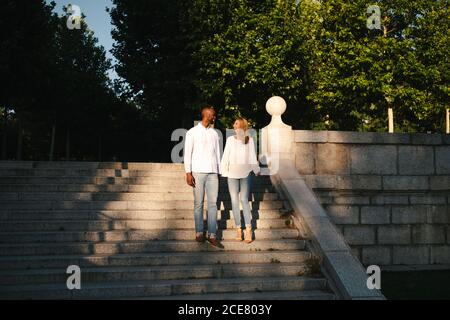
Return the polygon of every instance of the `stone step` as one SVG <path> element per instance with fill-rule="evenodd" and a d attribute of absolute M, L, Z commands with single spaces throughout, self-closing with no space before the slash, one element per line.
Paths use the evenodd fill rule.
<path fill-rule="evenodd" d="M 2 177 L 0 180 L 0 184 L 5 185 L 28 184 L 65 184 L 63 185 L 72 184 L 90 184 L 105 185 L 110 184 L 121 185 L 123 184 L 159 186 L 168 187 L 175 186 L 184 186 L 189 189 L 184 176 L 174 177 L 100 177 L 90 176 L 58 177 L 25 177 L 21 176 L 19 177 Z M 271 186 L 270 178 L 258 177 L 253 180 L 253 185 L 266 186 Z M 219 185 L 223 187 L 227 187 L 227 181 L 222 177 L 219 181 Z"/>
<path fill-rule="evenodd" d="M 114 169 L 90 169 L 68 168 L 49 168 L 45 169 L 43 168 L 25 169 L 13 168 L 9 169 L 5 168 L 0 168 L 0 177 L 74 177 L 92 176 L 97 177 L 169 177 L 175 177 L 184 176 L 185 174 L 184 170 L 176 169 L 178 170 L 160 170 L 156 169 L 144 170 Z"/>
<path fill-rule="evenodd" d="M 308 251 L 295 250 L 273 251 L 236 251 L 214 251 L 192 252 L 167 252 L 124 254 L 116 254 L 112 255 L 106 254 L 78 255 L 59 255 L 56 260 L 55 255 L 21 256 L 10 256 L 0 257 L 0 270 L 10 270 L 56 268 L 66 268 L 71 265 L 76 265 L 81 268 L 88 267 L 145 266 L 192 265 L 235 264 L 264 263 L 303 263 L 312 256 Z"/>
<path fill-rule="evenodd" d="M 232 300 L 238 301 L 247 300 L 336 300 L 335 295 L 325 290 L 308 290 L 304 291 L 279 291 L 235 293 L 216 293 L 188 295 L 174 295 L 170 296 L 170 300 L 213 300 L 217 301 Z M 138 300 L 167 300 L 168 296 L 157 296 L 153 297 L 134 297 L 129 299 Z"/>
<path fill-rule="evenodd" d="M 0 168 L 0 178 L 17 177 L 96 177 L 116 177 L 120 178 L 129 177 L 150 177 L 158 179 L 159 178 L 178 178 L 182 177 L 184 179 L 186 174 L 185 171 L 178 168 L 172 170 L 168 169 L 165 170 L 153 169 L 142 170 L 138 169 L 94 169 L 66 168 L 36 168 L 32 169 L 18 168 Z M 270 176 L 259 176 L 253 178 L 259 181 L 268 180 Z M 226 180 L 226 177 L 220 176 L 220 179 Z"/>
<path fill-rule="evenodd" d="M 300 276 L 308 274 L 308 268 L 305 264 L 297 263 L 272 263 L 270 264 L 261 264 L 193 265 L 161 266 L 151 267 L 146 266 L 134 267 L 104 267 L 80 268 L 83 282 L 94 283 L 107 282 L 134 281 L 148 281 L 184 279 L 209 279 L 232 278 L 255 277 Z M 68 276 L 64 267 L 60 269 L 47 269 L 12 271 L 4 271 L 0 272 L 0 284 L 5 285 L 46 284 L 55 284 L 66 283 Z"/>
<path fill-rule="evenodd" d="M 0 161 L 0 168 L 12 169 L 16 168 L 23 169 L 42 169 L 67 168 L 90 169 L 118 169 L 141 170 L 184 170 L 184 165 L 176 163 L 156 163 L 134 162 L 100 162 L 78 161 Z"/>
<path fill-rule="evenodd" d="M 91 242 L 79 243 L 53 243 L 11 244 L 0 244 L 0 256 L 49 255 L 98 254 L 142 253 L 145 252 L 186 252 L 213 251 L 224 250 L 228 251 L 245 250 L 251 251 L 294 250 L 303 250 L 305 247 L 305 240 L 284 239 L 279 240 L 263 240 L 255 241 L 249 244 L 242 241 L 230 240 L 226 240 L 222 241 L 223 248 L 214 247 L 207 243 L 198 243 L 194 241 L 138 241 L 116 242 L 90 243 Z"/>
<path fill-rule="evenodd" d="M 111 184 L 107 185 L 85 184 L 71 184 L 67 185 L 61 184 L 10 184 L 11 185 L 4 184 L 0 184 L 0 193 L 27 192 L 36 192 L 40 193 L 49 192 L 91 192 L 98 193 L 102 192 L 123 193 L 129 192 L 134 193 L 193 193 L 193 189 L 185 184 L 181 185 L 175 185 L 165 188 L 155 185 L 135 185 L 131 184 L 125 185 L 117 185 Z M 270 185 L 266 185 L 252 184 L 252 193 L 277 193 L 274 187 Z M 219 192 L 219 196 L 222 194 L 229 194 L 227 186 L 220 185 Z"/>
<path fill-rule="evenodd" d="M 0 232 L 25 231 L 99 231 L 126 230 L 159 230 L 190 229 L 194 230 L 195 226 L 193 217 L 189 219 L 182 220 L 178 219 L 172 219 L 134 220 L 74 220 L 70 221 L 64 220 L 56 221 L 58 220 L 38 220 L 34 221 L 26 220 L 18 220 L 0 221 Z M 270 219 L 252 220 L 253 229 L 268 229 L 289 227 L 293 224 L 290 217 L 285 219 Z M 234 220 L 218 220 L 217 225 L 218 229 L 230 229 L 234 228 Z M 246 226 L 242 221 L 242 227 Z"/>
<path fill-rule="evenodd" d="M 101 210 L 97 211 L 93 210 L 16 210 L 0 209 L 0 221 L 19 220 L 141 220 L 164 219 L 193 219 L 193 210 L 119 210 L 115 211 Z M 273 210 L 260 209 L 251 211 L 252 219 L 256 220 L 263 219 L 274 219 L 288 217 L 287 213 L 279 209 Z M 233 219 L 233 213 L 229 210 L 218 210 L 217 219 L 224 220 Z M 206 220 L 206 210 L 204 210 L 204 216 Z M 241 218 L 243 213 L 241 209 Z"/>
<path fill-rule="evenodd" d="M 194 197 L 193 192 L 174 193 L 161 191 L 162 192 L 142 193 L 131 193 L 127 192 L 123 193 L 115 193 L 111 192 L 105 193 L 99 192 L 101 193 L 84 192 L 80 193 L 74 192 L 16 192 L 0 193 L 0 201 L 43 201 L 47 200 L 60 201 L 164 201 L 187 200 L 193 201 Z M 270 201 L 279 199 L 278 194 L 274 193 L 252 193 L 249 197 L 248 201 Z M 218 201 L 232 201 L 228 192 L 223 192 L 218 195 Z"/>
<path fill-rule="evenodd" d="M 171 295 L 175 295 L 221 293 L 232 293 L 276 291 L 292 291 L 323 290 L 326 286 L 326 280 L 321 278 L 313 278 L 298 276 L 290 277 L 275 277 L 204 279 L 176 280 L 148 281 L 109 283 L 82 284 L 82 290 L 68 290 L 66 284 L 50 285 L 46 284 L 38 285 L 4 286 L 0 287 L 0 298 L 5 299 L 103 299 L 111 298 L 153 296 L 167 296 L 169 300 Z"/>
<path fill-rule="evenodd" d="M 186 200 L 160 201 L 74 201 L 57 201 L 59 200 L 25 201 L 18 200 L 16 201 L 0 201 L 0 206 L 1 210 L 61 210 L 119 210 L 143 210 L 147 209 L 160 210 L 166 209 L 167 210 L 186 209 L 193 210 L 193 201 Z M 275 200 L 271 201 L 262 201 L 250 202 L 250 208 L 253 210 L 268 209 L 272 210 L 277 209 L 281 209 L 283 206 L 283 201 L 279 200 Z M 231 209 L 231 201 L 219 201 L 218 210 L 227 210 Z M 205 199 L 205 206 L 207 203 L 207 199 Z"/>
<path fill-rule="evenodd" d="M 58 242 L 90 242 L 95 243 L 117 241 L 139 241 L 162 240 L 192 240 L 195 233 L 192 229 L 183 229 L 181 230 L 156 230 L 134 231 L 112 231 L 100 232 L 96 231 L 60 232 L 4 232 L 0 233 L 0 244 L 13 243 L 35 243 Z M 297 229 L 290 229 L 284 228 L 282 229 L 258 229 L 254 230 L 254 239 L 259 240 L 298 239 L 299 234 Z M 236 231 L 232 229 L 221 231 L 220 235 L 222 239 L 229 240 L 235 239 Z"/>

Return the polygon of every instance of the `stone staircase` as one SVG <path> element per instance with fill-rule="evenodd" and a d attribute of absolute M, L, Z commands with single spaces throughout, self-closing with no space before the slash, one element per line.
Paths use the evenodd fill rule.
<path fill-rule="evenodd" d="M 334 299 L 335 295 L 329 290 L 327 280 L 313 268 L 314 262 L 306 248 L 306 240 L 301 238 L 279 196 L 267 176 L 254 178 L 251 200 L 255 241 L 250 244 L 234 240 L 235 233 L 231 211 L 231 205 L 225 179 L 220 178 L 218 228 L 224 249 L 218 249 L 207 243 L 201 244 L 194 241 L 193 198 L 192 189 L 186 185 L 182 164 L 130 163 L 0 161 L 0 298 L 5 299 L 284 299 Z M 65 271 L 71 264 L 81 267 L 81 290 L 68 290 L 66 284 L 69 275 Z"/>

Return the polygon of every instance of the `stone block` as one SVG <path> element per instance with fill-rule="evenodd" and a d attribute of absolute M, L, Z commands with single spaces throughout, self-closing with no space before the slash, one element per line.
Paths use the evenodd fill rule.
<path fill-rule="evenodd" d="M 450 206 L 441 205 L 437 205 L 437 206 L 432 205 L 427 207 L 427 222 L 431 224 L 450 224 Z"/>
<path fill-rule="evenodd" d="M 334 224 L 358 224 L 359 220 L 359 206 L 339 205 L 330 205 L 325 207 L 325 209 L 329 215 Z"/>
<path fill-rule="evenodd" d="M 394 246 L 393 251 L 393 265 L 418 265 L 429 264 L 430 260 L 429 253 L 429 246 Z"/>
<path fill-rule="evenodd" d="M 397 224 L 417 224 L 426 223 L 427 219 L 427 206 L 419 205 L 414 206 L 392 206 L 392 223 Z"/>
<path fill-rule="evenodd" d="M 375 205 L 396 204 L 407 204 L 409 203 L 409 199 L 408 195 L 388 195 L 380 194 L 371 197 L 370 203 Z"/>
<path fill-rule="evenodd" d="M 436 174 L 450 174 L 450 145 L 447 145 L 443 146 L 435 146 L 436 162 Z"/>
<path fill-rule="evenodd" d="M 367 145 L 365 146 L 352 146 L 350 149 L 350 170 L 352 174 L 397 174 L 397 151 L 396 146 L 389 146 Z"/>
<path fill-rule="evenodd" d="M 317 130 L 295 130 L 294 133 L 294 141 L 297 143 L 323 143 L 327 142 L 327 131 Z"/>
<path fill-rule="evenodd" d="M 297 143 L 295 146 L 295 166 L 300 174 L 314 174 L 314 160 L 315 154 L 314 149 L 314 145 L 309 143 Z"/>
<path fill-rule="evenodd" d="M 431 205 L 442 204 L 446 204 L 446 197 L 444 196 L 425 194 L 427 195 L 413 195 L 409 196 L 410 202 L 412 204 L 424 204 Z"/>
<path fill-rule="evenodd" d="M 337 176 L 337 189 L 350 190 L 381 190 L 381 176 L 371 175 L 356 175 L 354 176 L 348 175 L 344 176 Z"/>
<path fill-rule="evenodd" d="M 410 143 L 410 138 L 409 134 L 405 133 L 365 132 L 340 131 L 328 131 L 328 142 L 337 143 L 360 144 L 406 144 Z"/>
<path fill-rule="evenodd" d="M 429 146 L 399 146 L 399 174 L 404 175 L 425 175 L 434 173 L 434 156 L 433 147 Z"/>
<path fill-rule="evenodd" d="M 433 264 L 450 264 L 450 245 L 443 245 L 439 246 L 432 246 L 431 249 L 431 259 L 430 263 Z"/>
<path fill-rule="evenodd" d="M 438 145 L 442 144 L 442 136 L 441 134 L 437 134 L 417 133 L 412 133 L 410 134 L 411 138 L 411 144 L 424 145 Z"/>
<path fill-rule="evenodd" d="M 305 181 L 309 188 L 314 189 L 332 189 L 336 188 L 337 184 L 337 176 L 333 175 L 302 175 Z"/>
<path fill-rule="evenodd" d="M 327 143 L 325 144 L 319 144 L 316 146 L 317 150 L 316 157 L 315 169 L 317 174 L 349 174 L 348 151 L 348 147 L 344 145 Z"/>
<path fill-rule="evenodd" d="M 450 244 L 450 226 L 447 226 L 447 238 L 446 236 L 447 240 L 447 243 Z"/>
<path fill-rule="evenodd" d="M 389 224 L 390 222 L 390 207 L 386 206 L 362 206 L 361 209 L 361 224 Z"/>
<path fill-rule="evenodd" d="M 335 204 L 369 204 L 370 202 L 370 197 L 366 196 L 361 196 L 347 195 L 349 196 L 344 195 L 341 195 L 333 197 L 333 200 Z"/>
<path fill-rule="evenodd" d="M 429 183 L 429 176 L 383 176 L 383 190 L 427 190 L 430 188 Z"/>
<path fill-rule="evenodd" d="M 370 245 L 375 243 L 375 228 L 370 226 L 344 226 L 344 236 L 349 245 Z"/>
<path fill-rule="evenodd" d="M 406 244 L 411 244 L 411 232 L 409 226 L 379 226 L 378 229 L 378 244 L 391 244 L 395 245 Z"/>
<path fill-rule="evenodd" d="M 367 247 L 363 247 L 362 250 L 362 263 L 365 265 L 378 265 L 380 266 L 385 265 L 389 265 L 392 263 L 391 258 L 391 248 L 387 246 L 369 246 Z"/>
<path fill-rule="evenodd" d="M 440 226 L 434 225 L 425 224 L 413 226 L 412 230 L 413 244 L 441 244 L 445 243 L 445 239 L 446 235 L 445 236 L 446 229 L 445 231 L 445 226 Z"/>
<path fill-rule="evenodd" d="M 450 176 L 446 175 L 442 176 L 443 175 L 437 176 L 431 176 L 429 177 L 430 181 L 430 189 L 433 190 L 450 190 Z"/>

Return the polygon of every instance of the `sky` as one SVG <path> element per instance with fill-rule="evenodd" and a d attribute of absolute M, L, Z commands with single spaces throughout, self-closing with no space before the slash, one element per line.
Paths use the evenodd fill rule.
<path fill-rule="evenodd" d="M 113 27 L 111 23 L 111 19 L 109 13 L 106 12 L 106 7 L 112 8 L 112 0 L 53 0 L 56 4 L 54 11 L 59 14 L 63 14 L 63 6 L 67 6 L 69 4 L 77 5 L 80 9 L 82 13 L 86 16 L 85 21 L 87 24 L 89 29 L 93 31 L 95 36 L 98 40 L 98 44 L 103 46 L 105 48 L 108 58 L 112 59 L 113 65 L 116 61 L 110 51 L 114 42 L 111 35 L 111 31 Z M 118 77 L 114 70 L 109 71 L 109 77 L 112 79 L 117 79 Z M 51 2 L 51 0 L 46 0 L 47 4 Z"/>

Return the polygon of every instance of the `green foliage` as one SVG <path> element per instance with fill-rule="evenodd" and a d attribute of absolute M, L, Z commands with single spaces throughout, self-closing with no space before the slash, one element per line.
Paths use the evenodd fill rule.
<path fill-rule="evenodd" d="M 81 23 L 81 29 L 68 30 L 67 25 L 67 14 L 60 17 L 54 12 L 55 4 L 42 1 L 6 0 L 0 2 L 0 10 L 2 14 L 0 21 L 0 73 L 4 81 L 0 89 L 0 106 L 9 112 L 8 121 L 5 121 L 6 112 L 2 112 L 2 122 L 8 125 L 2 131 L 3 157 L 16 158 L 12 151 L 10 138 L 15 139 L 17 132 L 24 131 L 23 159 L 49 160 L 49 156 L 52 126 L 56 127 L 55 159 L 67 158 L 76 159 L 98 159 L 101 154 L 109 158 L 125 149 L 112 145 L 115 138 L 120 141 L 115 132 L 123 129 L 128 121 L 133 122 L 133 130 L 139 130 L 139 117 L 128 103 L 118 100 L 107 76 L 112 63 L 107 59 L 104 48 L 98 45 L 98 41 L 85 23 Z M 8 132 L 8 140 L 4 132 Z"/>
<path fill-rule="evenodd" d="M 132 92 L 139 97 L 144 107 L 161 120 L 173 111 L 189 120 L 201 104 L 212 104 L 219 109 L 219 119 L 222 126 L 230 127 L 235 116 L 246 116 L 255 127 L 265 126 L 269 120 L 264 104 L 271 95 L 280 95 L 286 99 L 289 106 L 284 119 L 296 128 L 371 131 L 385 131 L 387 126 L 387 107 L 393 107 L 397 131 L 438 131 L 442 129 L 444 109 L 448 104 L 448 90 L 449 24 L 447 2 L 442 0 L 423 0 L 417 1 L 395 0 L 384 1 L 364 0 L 347 1 L 339 0 L 301 0 L 297 6 L 295 0 L 223 0 L 153 1 L 151 5 L 142 0 L 130 2 L 115 0 L 116 7 L 112 16 L 118 30 L 114 37 L 118 42 L 116 56 L 120 62 L 119 73 L 131 83 Z M 382 30 L 369 30 L 366 25 L 368 6 L 374 4 L 380 5 Z"/>
<path fill-rule="evenodd" d="M 387 107 L 393 107 L 396 131 L 419 132 L 443 132 L 444 110 L 449 107 L 449 13 L 447 0 L 353 0 L 301 0 L 297 6 L 297 0 L 114 0 L 110 14 L 114 26 L 113 37 L 116 41 L 113 52 L 118 62 L 116 70 L 121 79 L 111 83 L 106 75 L 112 64 L 86 24 L 79 30 L 67 30 L 66 16 L 58 17 L 54 10 L 55 4 L 43 1 L 3 0 L 0 4 L 0 73 L 5 80 L 0 88 L 0 106 L 2 121 L 11 127 L 2 129 L 9 135 L 24 132 L 24 152 L 41 160 L 48 157 L 51 127 L 56 125 L 56 154 L 62 155 L 70 137 L 74 156 L 79 159 L 95 158 L 102 153 L 124 159 L 163 161 L 169 160 L 171 147 L 170 134 L 176 128 L 188 128 L 199 118 L 198 109 L 205 104 L 212 104 L 219 110 L 218 128 L 230 127 L 236 115 L 247 117 L 253 127 L 261 128 L 270 121 L 264 105 L 269 97 L 276 95 L 284 97 L 289 105 L 284 120 L 296 129 L 387 131 Z M 368 5 L 380 5 L 382 30 L 369 30 L 366 26 Z M 11 141 L 3 134 L 2 145 L 11 147 Z"/>
<path fill-rule="evenodd" d="M 387 106 L 393 107 L 396 127 L 400 131 L 439 131 L 442 127 L 442 120 L 445 106 L 448 105 L 448 66 L 449 46 L 447 33 L 449 25 L 448 10 L 444 1 L 405 1 L 401 0 L 379 1 L 381 12 L 382 30 L 370 30 L 364 27 L 367 16 L 364 9 L 375 2 L 366 0 L 353 1 L 351 5 L 337 0 L 329 0 L 322 3 L 318 13 L 323 17 L 323 25 L 320 34 L 321 43 L 316 57 L 317 61 L 314 79 L 315 89 L 308 95 L 308 100 L 315 104 L 322 115 L 328 114 L 336 128 L 350 130 L 386 131 Z"/>

